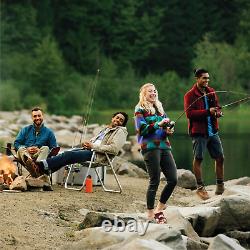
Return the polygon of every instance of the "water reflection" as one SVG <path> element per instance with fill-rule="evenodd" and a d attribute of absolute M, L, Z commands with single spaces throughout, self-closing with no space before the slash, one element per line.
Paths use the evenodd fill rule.
<path fill-rule="evenodd" d="M 220 134 L 223 145 L 225 157 L 225 180 L 237 178 L 245 176 L 250 176 L 250 170 L 249 166 L 250 158 L 250 134 Z M 176 134 L 175 136 L 171 138 L 171 143 L 173 148 L 173 152 L 176 162 L 178 168 L 182 168 L 192 170 L 192 163 L 193 159 L 192 150 L 192 145 L 191 138 L 187 135 L 180 135 Z M 207 151 L 202 165 L 203 175 L 204 180 L 206 184 L 215 184 L 215 178 L 214 161 L 210 157 Z"/>

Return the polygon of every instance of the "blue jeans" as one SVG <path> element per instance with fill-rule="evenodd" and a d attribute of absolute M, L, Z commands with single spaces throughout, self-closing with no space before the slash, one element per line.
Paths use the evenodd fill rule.
<path fill-rule="evenodd" d="M 61 154 L 58 155 L 53 157 L 46 160 L 49 169 L 52 173 L 60 169 L 61 167 L 72 164 L 85 162 L 86 161 L 90 161 L 93 153 L 93 151 L 80 149 L 76 149 L 74 150 L 66 151 Z"/>

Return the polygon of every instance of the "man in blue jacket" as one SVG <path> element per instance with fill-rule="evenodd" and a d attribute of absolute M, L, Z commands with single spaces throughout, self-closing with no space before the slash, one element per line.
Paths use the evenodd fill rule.
<path fill-rule="evenodd" d="M 36 107 L 32 109 L 32 116 L 33 124 L 26 126 L 20 130 L 14 142 L 14 146 L 17 152 L 17 157 L 24 162 L 24 164 L 28 166 L 30 161 L 33 159 L 39 161 L 43 160 L 47 158 L 51 149 L 57 146 L 56 138 L 52 130 L 43 125 L 43 113 L 42 108 Z"/>

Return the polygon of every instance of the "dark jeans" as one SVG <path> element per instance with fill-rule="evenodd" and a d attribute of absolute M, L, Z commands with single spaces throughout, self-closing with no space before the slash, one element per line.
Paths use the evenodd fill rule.
<path fill-rule="evenodd" d="M 91 155 L 92 157 L 93 152 L 89 150 L 78 149 L 76 150 L 66 151 L 54 157 L 50 158 L 46 160 L 48 164 L 49 169 L 52 173 L 58 170 L 62 167 L 68 165 L 78 163 L 80 163 L 91 160 Z"/>
<path fill-rule="evenodd" d="M 151 150 L 147 150 L 142 152 L 144 159 L 149 175 L 150 179 L 148 188 L 147 193 L 147 209 L 154 209 L 154 205 L 156 193 L 160 182 L 160 176 L 161 170 L 166 177 L 167 183 L 163 189 L 160 198 L 160 202 L 165 204 L 169 198 L 173 191 L 177 183 L 177 171 L 175 162 L 172 154 L 170 150 L 155 149 Z"/>

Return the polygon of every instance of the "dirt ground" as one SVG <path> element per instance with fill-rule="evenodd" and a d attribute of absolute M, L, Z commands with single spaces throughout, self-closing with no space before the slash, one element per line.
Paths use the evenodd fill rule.
<path fill-rule="evenodd" d="M 130 212 L 132 213 L 145 211 L 145 195 L 148 183 L 148 179 L 142 179 L 124 176 L 118 176 L 123 188 L 122 194 L 104 192 L 100 186 L 94 187 L 93 193 L 88 193 L 63 189 L 64 187 L 57 185 L 53 185 L 54 191 L 50 192 L 27 191 L 19 193 L 0 192 L 0 209 L 2 216 L 0 226 L 0 249 L 54 249 L 59 248 L 70 241 L 74 241 L 74 231 L 78 230 L 77 227 L 84 217 L 79 213 L 79 209 L 83 208 L 96 211 L 111 212 Z M 193 191 L 177 187 L 167 205 L 182 206 L 190 205 L 190 197 L 193 196 L 193 205 L 199 201 L 195 196 Z M 107 175 L 107 183 L 113 186 L 114 182 L 110 175 Z M 164 184 L 162 183 L 158 190 L 161 190 Z"/>

